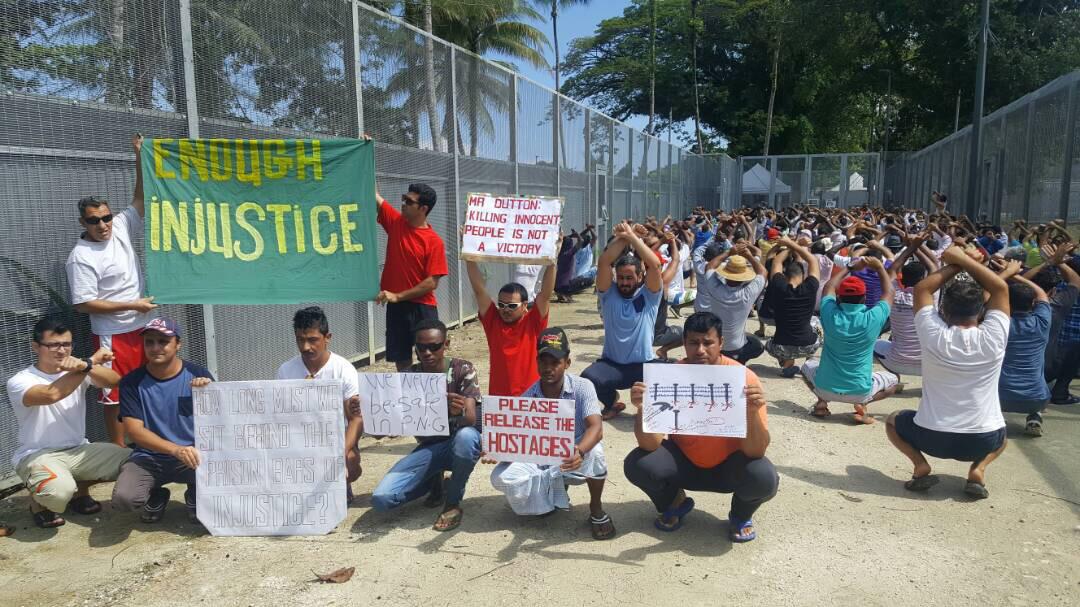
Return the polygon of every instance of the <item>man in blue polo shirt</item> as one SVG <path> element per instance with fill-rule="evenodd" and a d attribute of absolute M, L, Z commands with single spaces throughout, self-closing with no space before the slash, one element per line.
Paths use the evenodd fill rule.
<path fill-rule="evenodd" d="M 591 381 L 604 408 L 603 418 L 609 419 L 617 415 L 624 405 L 616 406 L 617 390 L 629 388 L 643 378 L 643 364 L 654 358 L 653 349 L 654 327 L 663 293 L 663 284 L 659 258 L 628 224 L 620 223 L 614 227 L 614 237 L 599 258 L 596 285 L 599 293 L 604 330 L 604 344 L 601 357 L 584 370 L 582 377 Z M 632 249 L 634 256 L 621 254 L 628 246 Z"/>
<path fill-rule="evenodd" d="M 121 465 L 112 498 L 113 508 L 122 511 L 142 511 L 142 522 L 155 523 L 162 519 L 171 492 L 162 485 L 169 483 L 186 483 L 185 501 L 189 521 L 196 522 L 195 470 L 200 462 L 200 454 L 194 446 L 194 434 L 192 388 L 208 385 L 214 379 L 205 368 L 179 358 L 181 331 L 179 325 L 170 318 L 156 318 L 147 323 L 141 331 L 146 363 L 123 378 L 120 383 L 121 389 L 120 415 L 125 433 L 136 445 L 129 459 Z"/>
<path fill-rule="evenodd" d="M 828 401 L 832 400 L 854 404 L 854 420 L 858 423 L 869 424 L 876 421 L 866 413 L 866 404 L 891 396 L 897 390 L 898 378 L 893 373 L 873 371 L 873 348 L 890 313 L 890 303 L 894 296 L 894 288 L 880 259 L 865 256 L 853 269 L 850 265 L 830 279 L 823 292 L 820 315 L 824 336 L 821 360 L 807 359 L 802 368 L 804 380 L 818 398 L 811 413 L 816 417 L 829 416 Z M 872 307 L 866 307 L 867 286 L 858 277 L 848 275 L 849 271 L 862 269 L 863 264 L 877 273 L 882 289 L 881 299 Z"/>

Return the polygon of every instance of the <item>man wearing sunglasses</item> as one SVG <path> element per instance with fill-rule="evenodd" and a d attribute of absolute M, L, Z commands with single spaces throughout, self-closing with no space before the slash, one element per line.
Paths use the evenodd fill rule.
<path fill-rule="evenodd" d="M 67 258 L 66 269 L 73 307 L 78 311 L 89 315 L 95 346 L 113 351 L 113 359 L 105 364 L 122 376 L 142 365 L 144 358 L 142 340 L 139 331 L 149 320 L 148 313 L 157 307 L 151 297 L 143 297 L 143 284 L 132 236 L 141 232 L 144 210 L 142 179 L 139 158 L 143 138 L 137 135 L 134 140 L 136 174 L 134 195 L 130 206 L 115 215 L 107 200 L 96 196 L 85 197 L 78 201 L 79 221 L 84 231 Z M 119 388 L 101 391 L 100 402 L 104 407 L 105 424 L 110 440 L 120 446 L 124 446 L 124 434 L 118 417 L 120 400 Z"/>
<path fill-rule="evenodd" d="M 86 490 L 91 484 L 115 479 L 130 450 L 111 443 L 89 443 L 86 438 L 86 390 L 92 385 L 105 390 L 112 388 L 120 381 L 119 374 L 105 366 L 113 354 L 103 347 L 86 360 L 72 356 L 72 333 L 63 320 L 53 317 L 43 317 L 33 327 L 31 344 L 36 362 L 7 380 L 7 390 L 18 425 L 18 440 L 11 464 L 31 495 L 30 508 L 36 526 L 43 528 L 59 527 L 67 522 L 59 515 L 67 508 L 80 515 L 96 514 L 102 507 Z"/>
<path fill-rule="evenodd" d="M 441 277 L 448 274 L 444 243 L 428 222 L 428 217 L 436 203 L 437 193 L 427 184 L 410 184 L 407 193 L 403 195 L 400 213 L 376 192 L 378 222 L 387 233 L 385 264 L 382 272 L 377 302 L 386 306 L 386 360 L 394 363 L 400 372 L 412 364 L 413 326 L 422 320 L 439 319 L 435 292 Z"/>
<path fill-rule="evenodd" d="M 501 288 L 494 302 L 488 293 L 484 278 L 476 262 L 465 261 L 470 283 L 474 292 L 480 320 L 484 330 L 490 353 L 490 364 L 488 385 L 488 394 L 498 396 L 518 396 L 538 379 L 535 344 L 541 332 L 547 327 L 550 304 L 556 281 L 556 265 L 550 265 L 545 268 L 541 288 L 531 309 L 527 307 L 528 295 L 525 287 L 515 282 L 508 283 Z M 557 251 L 562 243 L 561 237 L 556 246 Z"/>
<path fill-rule="evenodd" d="M 423 320 L 415 327 L 415 349 L 419 362 L 405 370 L 410 373 L 437 373 L 445 376 L 447 383 L 447 403 L 450 428 L 449 436 L 416 437 L 419 444 L 414 450 L 396 463 L 373 491 L 371 502 L 376 511 L 387 511 L 419 498 L 430 491 L 424 505 L 429 507 L 444 506 L 432 527 L 438 531 L 450 531 L 460 524 L 463 512 L 460 506 L 467 482 L 480 455 L 482 439 L 476 427 L 477 403 L 481 398 L 476 369 L 468 360 L 446 356 L 450 343 L 445 325 L 437 320 Z M 443 475 L 448 469 L 452 474 L 444 483 Z"/>

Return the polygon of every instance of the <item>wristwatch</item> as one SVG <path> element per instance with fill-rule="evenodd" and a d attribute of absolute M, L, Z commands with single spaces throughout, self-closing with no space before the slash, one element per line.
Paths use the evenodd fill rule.
<path fill-rule="evenodd" d="M 94 362 L 93 362 L 92 358 L 83 359 L 87 366 L 86 367 L 82 372 L 85 373 L 90 373 L 90 372 L 94 366 Z"/>

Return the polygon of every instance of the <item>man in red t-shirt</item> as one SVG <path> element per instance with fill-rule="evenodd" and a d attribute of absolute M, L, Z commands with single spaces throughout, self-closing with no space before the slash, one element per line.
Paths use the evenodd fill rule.
<path fill-rule="evenodd" d="M 540 290 L 531 309 L 528 308 L 528 294 L 525 287 L 515 282 L 508 283 L 500 289 L 497 301 L 493 302 L 487 292 L 484 278 L 475 262 L 467 260 L 466 265 L 468 276 L 476 298 L 479 317 L 485 332 L 490 353 L 490 365 L 487 394 L 495 396 L 519 396 L 539 379 L 537 368 L 537 350 L 535 346 L 541 332 L 547 327 L 550 302 L 556 283 L 556 266 L 550 265 L 545 268 Z"/>
<path fill-rule="evenodd" d="M 394 362 L 399 373 L 412 364 L 413 326 L 423 319 L 438 319 L 437 301 L 434 293 L 441 277 L 448 274 L 444 242 L 429 224 L 427 219 L 437 200 L 436 192 L 427 184 L 411 184 L 402 198 L 401 212 L 394 208 L 376 192 L 378 222 L 386 232 L 388 237 L 385 260 L 376 302 L 386 305 L 386 360 Z"/>

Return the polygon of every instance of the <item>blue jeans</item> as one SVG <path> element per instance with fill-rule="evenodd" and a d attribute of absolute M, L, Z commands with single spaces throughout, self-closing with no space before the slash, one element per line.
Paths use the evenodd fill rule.
<path fill-rule="evenodd" d="M 425 495 L 431 487 L 432 481 L 446 470 L 451 471 L 451 477 L 446 484 L 445 497 L 446 505 L 457 505 L 462 500 L 467 482 L 479 457 L 481 449 L 481 435 L 474 427 L 462 427 L 450 439 L 440 442 L 420 445 L 396 463 L 375 488 L 371 500 L 373 508 L 378 511 L 388 511 Z"/>

